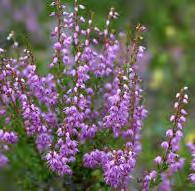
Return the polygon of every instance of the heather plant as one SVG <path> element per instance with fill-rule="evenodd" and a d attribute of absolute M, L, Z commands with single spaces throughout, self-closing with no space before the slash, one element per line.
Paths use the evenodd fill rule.
<path fill-rule="evenodd" d="M 0 48 L 0 117 L 1 121 L 0 138 L 0 168 L 6 166 L 9 161 L 7 154 L 12 152 L 11 147 L 19 142 L 21 137 L 25 136 L 32 140 L 40 156 L 51 172 L 72 181 L 71 186 L 66 185 L 66 189 L 79 190 L 90 190 L 93 183 L 99 179 L 91 180 L 89 176 L 85 175 L 84 171 L 91 172 L 91 169 L 101 169 L 105 182 L 110 188 L 118 190 L 131 190 L 133 186 L 138 190 L 171 190 L 171 180 L 176 172 L 182 170 L 185 160 L 179 155 L 180 143 L 183 136 L 183 130 L 187 114 L 185 106 L 188 102 L 187 87 L 182 88 L 176 96 L 174 107 L 175 112 L 170 118 L 170 127 L 166 132 L 166 140 L 161 143 L 163 153 L 154 159 L 154 166 L 152 170 L 142 172 L 137 178 L 135 173 L 137 161 L 142 149 L 141 139 L 143 123 L 148 114 L 147 110 L 144 106 L 142 84 L 138 64 L 142 60 L 145 50 L 141 44 L 146 28 L 139 23 L 136 27 L 133 36 L 126 34 L 117 34 L 112 28 L 112 23 L 119 15 L 114 8 L 111 8 L 105 21 L 105 27 L 101 30 L 95 25 L 93 12 L 88 18 L 84 17 L 85 7 L 75 0 L 72 8 L 63 4 L 58 0 L 51 2 L 52 11 L 50 16 L 55 18 L 57 23 L 52 32 L 53 43 L 51 61 L 48 74 L 44 76 L 39 75 L 36 66 L 36 60 L 31 50 L 24 49 L 19 55 L 19 45 L 14 36 L 14 32 L 9 34 L 8 39 L 14 43 L 10 52 Z M 195 183 L 195 176 L 194 159 L 192 159 L 191 173 L 188 179 Z M 194 144 L 188 144 L 194 158 Z M 125 36 L 125 43 L 121 38 Z M 74 186 L 83 181 L 79 186 Z"/>

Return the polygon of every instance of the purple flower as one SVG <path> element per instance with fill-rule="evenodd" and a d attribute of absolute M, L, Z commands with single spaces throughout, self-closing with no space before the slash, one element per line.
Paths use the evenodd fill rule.
<path fill-rule="evenodd" d="M 8 162 L 8 158 L 4 155 L 1 153 L 0 154 L 0 168 L 4 167 Z"/>
<path fill-rule="evenodd" d="M 183 125 L 186 120 L 180 118 L 186 118 L 183 116 L 187 113 L 183 111 L 184 109 L 184 105 L 188 102 L 184 101 L 185 99 L 189 99 L 186 93 L 187 88 L 185 86 L 176 96 L 177 100 L 175 104 L 174 103 L 175 114 L 170 117 L 170 123 L 171 121 L 173 127 L 172 128 L 167 130 L 166 132 L 166 136 L 168 140 L 161 143 L 161 147 L 164 149 L 165 153 L 163 157 L 159 156 L 157 156 L 154 160 L 159 166 L 160 175 L 162 179 L 162 183 L 159 185 L 159 189 L 170 190 L 170 184 L 169 177 L 171 176 L 178 171 L 182 169 L 185 161 L 184 159 L 180 157 L 178 152 L 180 148 L 180 143 L 181 139 L 183 136 Z M 150 185 L 151 180 L 144 180 L 144 189 L 148 190 Z M 164 166 L 167 165 L 167 169 L 163 169 L 163 165 Z"/>
<path fill-rule="evenodd" d="M 190 181 L 194 184 L 195 184 L 195 144 L 193 143 L 188 143 L 187 145 L 190 151 L 192 156 L 191 167 L 191 174 L 189 176 Z"/>

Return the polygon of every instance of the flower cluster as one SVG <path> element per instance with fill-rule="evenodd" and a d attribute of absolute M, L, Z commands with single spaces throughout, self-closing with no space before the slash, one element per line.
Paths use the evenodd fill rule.
<path fill-rule="evenodd" d="M 170 186 L 169 179 L 173 174 L 179 170 L 181 170 L 184 164 L 184 158 L 180 157 L 178 152 L 180 148 L 180 142 L 183 136 L 183 132 L 184 124 L 186 121 L 186 117 L 187 113 L 184 107 L 188 102 L 188 96 L 186 92 L 188 88 L 184 87 L 176 96 L 177 101 L 174 103 L 175 114 L 170 117 L 170 122 L 172 123 L 172 127 L 166 131 L 166 134 L 167 140 L 162 142 L 161 145 L 164 151 L 164 156 L 157 156 L 154 160 L 158 167 L 158 172 L 155 173 L 155 176 L 151 176 L 147 175 L 144 179 L 143 184 L 143 190 L 148 190 L 151 185 L 151 181 L 155 186 L 155 182 L 159 182 L 158 178 L 162 181 L 159 187 L 166 187 L 166 190 L 170 190 Z"/>
<path fill-rule="evenodd" d="M 111 84 L 106 84 L 107 91 L 104 96 L 106 101 L 106 109 L 107 113 L 103 119 L 103 129 L 111 129 L 113 133 L 114 137 L 122 137 L 125 141 L 122 149 L 110 151 L 98 151 L 100 150 L 93 151 L 89 154 L 85 154 L 84 158 L 84 162 L 85 166 L 94 168 L 94 164 L 101 166 L 104 172 L 104 178 L 106 183 L 117 189 L 124 189 L 128 187 L 128 183 L 132 178 L 132 173 L 135 167 L 137 157 L 141 149 L 140 138 L 140 132 L 142 128 L 143 120 L 146 116 L 147 112 L 142 104 L 141 106 L 141 96 L 142 90 L 140 89 L 139 82 L 140 81 L 137 73 L 136 68 L 137 54 L 139 54 L 137 41 L 136 39 L 132 52 L 132 58 L 130 63 L 125 63 L 124 68 L 116 68 L 113 81 Z M 141 32 L 144 29 L 140 24 L 137 28 L 137 33 Z M 98 162 L 96 157 L 97 153 L 101 153 L 98 158 Z"/>
<path fill-rule="evenodd" d="M 134 167 L 136 162 L 134 154 L 132 151 L 128 150 L 128 146 L 125 150 L 119 150 L 115 151 L 115 150 L 107 152 L 97 150 L 93 151 L 89 154 L 85 154 L 84 159 L 84 165 L 88 167 L 93 168 L 98 166 L 102 166 L 104 173 L 104 178 L 106 183 L 110 185 L 114 188 L 120 189 L 127 188 L 129 182 L 132 178 L 131 172 Z"/>
<path fill-rule="evenodd" d="M 16 143 L 19 137 L 14 132 L 23 127 L 27 135 L 32 138 L 41 157 L 47 164 L 50 170 L 61 176 L 74 176 L 72 164 L 83 162 L 83 166 L 89 168 L 102 168 L 105 183 L 117 190 L 127 190 L 130 182 L 136 180 L 134 173 L 139 155 L 142 149 L 141 142 L 141 133 L 144 120 L 148 113 L 144 106 L 138 64 L 144 56 L 145 48 L 140 45 L 145 27 L 138 24 L 133 38 L 126 41 L 132 41 L 124 46 L 113 32 L 111 22 L 119 16 L 114 7 L 110 9 L 105 22 L 105 26 L 102 30 L 94 25 L 93 15 L 88 19 L 82 16 L 86 8 L 75 0 L 73 9 L 62 4 L 60 0 L 56 0 L 51 3 L 52 11 L 51 16 L 56 18 L 57 24 L 51 34 L 54 39 L 53 50 L 48 74 L 44 77 L 38 74 L 34 57 L 30 50 L 25 49 L 19 57 L 7 56 L 5 50 L 0 47 L 0 117 L 4 123 L 0 131 L 0 168 L 9 161 L 3 153 L 8 150 L 10 145 Z M 183 88 L 177 95 L 177 101 L 174 106 L 176 113 L 169 118 L 172 126 L 166 133 L 167 140 L 162 142 L 161 146 L 164 151 L 164 156 L 157 156 L 154 160 L 159 170 L 153 170 L 145 175 L 142 181 L 142 190 L 147 190 L 154 185 L 159 185 L 161 190 L 169 190 L 170 184 L 170 177 L 177 171 L 181 169 L 185 160 L 179 156 L 180 142 L 183 135 L 183 126 L 186 120 L 187 113 L 183 106 L 188 103 L 187 88 Z M 114 147 L 101 137 L 101 133 L 109 133 L 110 139 L 120 140 L 118 145 Z M 15 45 L 19 46 L 14 37 L 14 33 L 10 33 L 9 38 L 13 40 Z M 20 128 L 17 123 L 10 123 L 15 120 L 20 121 Z M 102 145 L 95 144 L 99 141 L 106 141 Z M 194 183 L 194 174 L 190 174 L 190 178 Z M 87 147 L 91 142 L 94 147 Z M 190 147 L 193 154 L 194 149 Z"/>
<path fill-rule="evenodd" d="M 18 138 L 16 134 L 17 133 L 5 131 L 1 129 L 0 130 L 0 168 L 1 168 L 7 164 L 8 160 L 8 159 L 3 153 L 3 152 L 7 152 L 10 148 L 10 145 L 15 144 L 17 142 Z"/>
<path fill-rule="evenodd" d="M 191 166 L 191 170 L 192 172 L 189 176 L 190 181 L 194 184 L 195 184 L 195 144 L 193 143 L 188 143 L 187 146 L 188 146 L 192 156 Z"/>
<path fill-rule="evenodd" d="M 53 149 L 49 153 L 49 157 L 45 157 L 51 169 L 59 174 L 71 174 L 71 168 L 63 170 L 63 165 L 68 167 L 67 163 L 74 162 L 75 160 L 75 156 L 78 151 L 78 143 L 83 144 L 88 139 L 93 138 L 102 127 L 100 125 L 102 120 L 96 120 L 97 117 L 101 115 L 93 105 L 94 85 L 90 83 L 91 78 L 98 77 L 102 78 L 114 73 L 114 62 L 117 56 L 118 46 L 118 42 L 110 30 L 110 24 L 111 20 L 117 18 L 118 14 L 113 8 L 109 11 L 105 29 L 102 31 L 95 26 L 94 27 L 92 17 L 88 20 L 81 16 L 80 17 L 80 12 L 84 10 L 84 6 L 75 1 L 73 12 L 63 5 L 57 0 L 50 5 L 56 10 L 51 15 L 57 18 L 58 23 L 51 35 L 57 39 L 53 46 L 54 50 L 53 60 L 51 64 L 50 63 L 51 70 L 62 69 L 64 74 L 73 78 L 72 85 L 68 84 L 61 97 L 58 98 L 66 105 L 63 109 L 63 122 L 59 126 L 56 133 L 58 137 Z M 55 167 L 51 162 L 56 155 L 61 159 L 60 163 L 62 167 Z M 71 153 L 71 160 L 64 150 L 73 147 L 75 152 Z M 104 46 L 99 50 L 104 50 L 100 52 L 94 48 L 98 45 Z M 59 78 L 58 82 L 61 87 L 62 83 Z M 93 33 L 98 37 L 92 37 Z M 75 51 L 71 51 L 74 47 Z M 63 154 L 61 151 L 63 147 Z M 69 145 L 71 142 L 73 145 Z M 50 153 L 56 153 L 55 155 Z M 66 139 L 71 141 L 64 140 Z"/>

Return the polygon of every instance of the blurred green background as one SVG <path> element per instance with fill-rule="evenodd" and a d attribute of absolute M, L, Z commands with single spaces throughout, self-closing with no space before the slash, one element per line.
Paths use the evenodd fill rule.
<path fill-rule="evenodd" d="M 119 33 L 135 27 L 137 23 L 141 23 L 147 27 L 147 32 L 145 36 L 144 45 L 147 49 L 145 59 L 140 66 L 145 94 L 145 104 L 150 113 L 145 123 L 143 133 L 143 151 L 140 157 L 138 171 L 148 170 L 151 167 L 153 158 L 160 152 L 159 145 L 163 139 L 165 131 L 170 125 L 168 120 L 172 110 L 176 92 L 183 86 L 188 86 L 191 99 L 188 108 L 190 115 L 185 131 L 185 139 L 183 143 L 181 155 L 187 157 L 183 175 L 179 172 L 176 176 L 177 183 L 173 190 L 195 190 L 195 187 L 186 183 L 190 158 L 185 143 L 193 137 L 195 137 L 195 102 L 193 98 L 195 94 L 195 0 L 99 0 L 83 0 L 79 1 L 95 13 L 95 19 L 98 26 L 103 26 L 105 22 L 105 17 L 111 6 L 115 7 L 120 15 L 119 19 L 115 21 L 114 26 Z M 16 31 L 17 40 L 24 46 L 30 46 L 35 54 L 38 66 L 41 73 L 45 73 L 46 69 L 46 65 L 50 63 L 50 57 L 48 56 L 51 51 L 51 45 L 50 30 L 55 23 L 54 19 L 49 17 L 50 11 L 49 5 L 52 1 L 28 0 L 0 0 L 0 47 L 7 47 L 6 37 L 11 30 Z M 50 184 L 57 188 L 64 187 L 61 179 L 50 174 L 33 149 L 28 146 L 32 143 L 29 140 L 29 144 L 21 150 L 18 145 L 13 152 L 16 152 L 17 160 L 10 156 L 12 162 L 8 168 L 0 174 L 0 182 L 5 182 L 9 179 L 15 191 L 17 185 L 18 190 L 44 190 L 46 184 Z M 64 3 L 71 4 L 72 0 L 68 0 Z M 3 190 L 7 188 L 0 186 Z M 101 189 L 106 191 L 106 188 Z"/>

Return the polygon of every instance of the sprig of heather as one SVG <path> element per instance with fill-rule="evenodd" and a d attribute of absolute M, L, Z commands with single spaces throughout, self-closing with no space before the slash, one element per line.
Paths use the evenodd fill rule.
<path fill-rule="evenodd" d="M 58 24 L 52 33 L 52 37 L 56 37 L 57 41 L 54 44 L 54 54 L 52 63 L 49 65 L 52 67 L 57 63 L 62 62 L 65 66 L 65 70 L 66 74 L 71 74 L 76 72 L 71 70 L 79 60 L 83 62 L 88 62 L 91 71 L 98 76 L 108 75 L 112 72 L 114 65 L 114 61 L 117 57 L 118 43 L 110 29 L 110 24 L 112 20 L 117 18 L 118 14 L 113 8 L 110 11 L 107 19 L 105 28 L 102 32 L 97 26 L 92 26 L 93 18 L 91 18 L 88 20 L 82 16 L 80 16 L 80 13 L 85 7 L 76 1 L 74 3 L 74 7 L 73 12 L 68 9 L 65 5 L 61 5 L 59 1 L 54 1 L 51 5 L 57 7 L 55 12 L 52 13 L 51 16 L 57 16 Z M 103 52 L 98 52 L 93 48 L 98 44 L 103 47 L 99 49 Z M 95 33 L 97 37 L 92 37 L 92 33 Z M 87 29 L 84 25 L 88 25 Z M 72 52 L 72 48 L 75 50 Z"/>
<path fill-rule="evenodd" d="M 143 120 L 146 116 L 147 112 L 141 104 L 141 94 L 142 90 L 140 89 L 139 82 L 140 81 L 137 74 L 135 64 L 136 66 L 137 59 L 134 59 L 131 63 L 131 65 L 127 63 L 121 67 L 117 67 L 115 70 L 113 84 L 106 84 L 105 88 L 109 91 L 105 94 L 107 113 L 103 120 L 103 129 L 109 128 L 113 130 L 112 131 L 115 137 L 122 137 L 125 139 L 125 143 L 123 149 L 115 150 L 104 151 L 96 150 L 84 155 L 84 165 L 88 167 L 93 168 L 97 166 L 97 165 L 102 167 L 104 172 L 104 178 L 107 184 L 114 188 L 121 189 L 127 189 L 129 182 L 133 179 L 132 172 L 136 164 L 136 160 L 141 148 L 141 145 L 139 141 L 140 137 L 140 131 L 142 127 Z M 137 56 L 138 52 L 137 50 L 140 39 L 137 38 L 133 45 L 131 54 Z M 138 24 L 136 36 L 143 31 L 144 27 Z"/>
<path fill-rule="evenodd" d="M 194 142 L 192 143 L 188 143 L 187 145 L 190 151 L 192 156 L 191 167 L 191 173 L 189 175 L 189 179 L 194 185 L 195 183 L 195 146 Z"/>
<path fill-rule="evenodd" d="M 4 167 L 8 162 L 9 161 L 7 157 L 6 156 L 6 151 L 7 153 L 10 149 L 11 145 L 15 144 L 18 140 L 18 136 L 14 130 L 7 127 L 11 126 L 10 125 L 11 118 L 13 118 L 7 110 L 9 106 L 10 105 L 15 108 L 16 108 L 15 101 L 15 94 L 12 88 L 12 84 L 6 80 L 5 76 L 7 75 L 5 71 L 2 67 L 2 59 L 0 62 L 0 118 L 3 119 L 2 122 L 0 129 L 0 168 Z M 0 55 L 6 51 L 2 49 L 1 48 Z"/>
<path fill-rule="evenodd" d="M 3 104 L 4 106 L 7 104 L 11 104 L 12 108 L 15 109 L 17 114 L 24 119 L 22 124 L 24 127 L 28 136 L 33 136 L 37 139 L 36 144 L 37 142 L 37 147 L 40 152 L 49 147 L 51 143 L 52 139 L 51 132 L 51 127 L 48 123 L 55 124 L 55 114 L 54 116 L 49 112 L 42 112 L 40 108 L 35 104 L 32 98 L 33 94 L 31 90 L 33 89 L 29 88 L 30 84 L 28 84 L 26 79 L 21 77 L 21 71 L 17 69 L 20 67 L 20 63 L 18 63 L 16 59 L 7 59 L 3 59 L 1 63 L 1 68 L 3 80 L 0 82 L 3 86 L 3 93 L 1 96 L 2 100 L 5 100 Z M 19 101 L 21 108 L 18 108 L 16 103 Z M 19 62 L 23 59 L 20 57 Z M 38 89 L 42 87 L 37 87 Z"/>
<path fill-rule="evenodd" d="M 180 148 L 180 142 L 183 136 L 183 132 L 184 124 L 186 121 L 186 117 L 187 113 L 184 107 L 188 102 L 188 96 L 186 92 L 188 88 L 184 87 L 176 96 L 177 101 L 174 103 L 175 114 L 170 117 L 170 121 L 172 124 L 172 128 L 168 129 L 166 133 L 167 140 L 162 142 L 161 145 L 164 151 L 164 155 L 162 156 L 157 156 L 154 160 L 157 166 L 157 170 L 155 171 L 151 171 L 154 173 L 147 174 L 144 178 L 142 190 L 146 190 L 146 191 L 153 187 L 158 185 L 163 188 L 166 187 L 166 190 L 170 190 L 170 177 L 172 177 L 174 173 L 182 169 L 184 162 L 184 158 L 180 157 L 179 153 L 178 152 Z"/>
<path fill-rule="evenodd" d="M 30 51 L 26 50 L 24 50 L 25 52 L 25 56 L 21 57 L 18 65 L 23 68 L 21 69 L 23 70 L 19 71 L 20 68 L 17 68 L 18 75 L 26 81 L 26 84 L 30 90 L 31 96 L 35 96 L 40 103 L 45 104 L 49 107 L 50 107 L 56 104 L 57 102 L 58 94 L 56 89 L 56 85 L 54 82 L 54 76 L 51 74 L 49 74 L 43 77 L 41 77 L 37 74 L 36 67 L 35 63 L 32 63 L 31 55 Z"/>
<path fill-rule="evenodd" d="M 60 62 L 62 61 L 65 65 L 64 70 L 64 74 L 69 75 L 73 77 L 72 85 L 64 93 L 63 98 L 66 105 L 64 109 L 64 117 L 63 124 L 59 125 L 57 132 L 57 141 L 53 145 L 53 149 L 48 153 L 50 157 L 45 157 L 51 169 L 61 175 L 72 173 L 70 168 L 64 170 L 63 165 L 69 167 L 66 163 L 74 162 L 76 154 L 78 153 L 78 148 L 77 150 L 78 143 L 83 143 L 87 139 L 94 137 L 98 129 L 98 124 L 94 122 L 98 112 L 92 108 L 92 96 L 94 93 L 92 87 L 88 87 L 87 82 L 91 79 L 90 72 L 97 76 L 97 69 L 94 70 L 94 64 L 99 64 L 94 62 L 95 60 L 99 59 L 99 54 L 92 47 L 98 44 L 98 40 L 94 38 L 91 41 L 91 32 L 97 31 L 97 27 L 92 26 L 93 21 L 91 17 L 87 23 L 85 18 L 79 15 L 79 11 L 86 8 L 75 0 L 73 12 L 70 11 L 63 6 L 64 11 L 63 14 L 59 11 L 59 7 L 63 8 L 59 1 L 54 1 L 51 6 L 57 6 L 57 12 L 51 14 L 57 16 L 58 24 L 54 31 L 53 36 L 57 36 L 58 42 L 54 43 L 55 55 L 54 60 Z M 67 148 L 70 142 L 75 144 L 75 152 L 71 156 L 71 161 L 67 159 L 70 157 L 62 148 Z M 56 165 L 52 165 L 52 160 L 58 155 L 61 160 L 58 164 L 59 166 L 55 168 Z M 112 10 L 109 14 L 109 21 L 116 13 Z M 59 17 L 62 18 L 64 14 L 65 17 L 63 23 L 59 21 Z M 70 56 L 73 63 L 69 64 L 66 58 L 70 58 Z M 87 24 L 87 28 L 81 28 L 83 22 Z M 105 40 L 109 39 L 106 33 Z M 72 141 L 67 142 L 67 137 Z M 105 47 L 104 51 L 107 51 L 108 47 Z M 102 34 L 98 31 L 101 39 Z M 113 60 L 109 61 L 114 65 Z M 104 59 L 108 62 L 108 57 Z M 54 67 L 54 62 L 50 65 Z M 104 67 L 102 71 L 106 70 Z M 73 49 L 75 51 L 69 51 Z M 61 144 L 58 144 L 60 140 Z M 110 55 L 115 53 L 110 53 Z"/>

